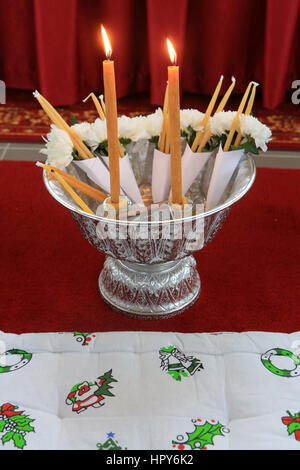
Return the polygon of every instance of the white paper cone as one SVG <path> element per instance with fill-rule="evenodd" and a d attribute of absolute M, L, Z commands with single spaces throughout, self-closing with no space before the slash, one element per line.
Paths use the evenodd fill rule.
<path fill-rule="evenodd" d="M 132 169 L 130 161 L 127 153 L 125 156 L 119 159 L 120 175 L 120 185 L 125 194 L 131 199 L 133 203 L 144 205 L 141 194 L 138 187 L 134 173 Z M 109 157 L 103 157 L 105 163 L 109 166 Z"/>
<path fill-rule="evenodd" d="M 152 198 L 154 203 L 165 201 L 169 197 L 171 182 L 171 165 L 170 154 L 166 154 L 156 149 L 154 151 L 152 173 Z"/>
<path fill-rule="evenodd" d="M 79 161 L 72 160 L 79 168 L 83 170 L 92 181 L 98 185 L 105 191 L 110 195 L 110 176 L 109 172 L 107 168 L 101 160 L 97 157 L 93 158 Z"/>
<path fill-rule="evenodd" d="M 220 145 L 216 158 L 215 163 L 210 182 L 207 195 L 206 204 L 206 210 L 211 210 L 217 206 L 238 164 L 245 150 L 236 150 L 232 151 L 224 152 Z"/>
<path fill-rule="evenodd" d="M 187 143 L 182 159 L 182 193 L 185 195 L 188 190 L 193 182 L 196 178 L 206 163 L 208 159 L 212 154 L 212 152 L 200 152 L 196 153 L 192 151 L 189 145 Z"/>

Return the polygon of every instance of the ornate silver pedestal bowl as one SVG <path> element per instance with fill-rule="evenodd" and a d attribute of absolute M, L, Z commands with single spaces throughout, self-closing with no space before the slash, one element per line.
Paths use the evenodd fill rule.
<path fill-rule="evenodd" d="M 50 194 L 70 211 L 84 237 L 99 251 L 105 253 L 106 259 L 99 278 L 99 289 L 103 298 L 112 308 L 130 316 L 146 319 L 154 319 L 173 316 L 189 308 L 200 296 L 201 284 L 193 253 L 205 247 L 214 237 L 225 221 L 231 206 L 246 194 L 255 179 L 255 165 L 250 155 L 244 155 L 230 181 L 217 207 L 205 212 L 205 198 L 215 158 L 213 154 L 206 165 L 197 177 L 186 195 L 193 205 L 193 210 L 180 216 L 174 214 L 167 204 L 156 206 L 152 212 L 146 209 L 136 215 L 132 208 L 126 220 L 118 220 L 99 215 L 94 216 L 82 211 L 58 183 L 50 179 L 44 171 L 44 182 Z M 131 162 L 145 205 L 149 208 L 151 201 L 151 189 L 153 145 L 142 141 L 131 145 L 130 154 Z M 93 185 L 86 175 L 72 163 L 67 167 L 66 171 L 86 182 Z M 93 211 L 99 213 L 99 203 L 79 192 L 81 197 Z"/>

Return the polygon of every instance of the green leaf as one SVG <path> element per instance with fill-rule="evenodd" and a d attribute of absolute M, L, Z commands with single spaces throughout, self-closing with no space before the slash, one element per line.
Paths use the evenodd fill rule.
<path fill-rule="evenodd" d="M 26 444 L 26 442 L 22 434 L 18 433 L 14 433 L 13 438 L 14 443 L 15 447 L 20 448 L 18 449 L 23 449 Z"/>
<path fill-rule="evenodd" d="M 191 433 L 187 433 L 188 438 L 187 441 L 181 443 L 189 445 L 193 449 L 202 449 L 207 445 L 214 445 L 213 438 L 218 435 L 223 436 L 222 429 L 223 425 L 219 423 L 215 424 L 210 424 L 209 422 L 205 422 L 205 424 L 201 425 L 195 425 L 195 430 Z M 174 444 L 178 444 L 179 442 L 173 441 Z M 199 446 L 195 445 L 199 443 Z"/>
<path fill-rule="evenodd" d="M 148 140 L 152 143 L 158 143 L 159 139 L 159 136 L 153 136 Z"/>
<path fill-rule="evenodd" d="M 85 338 L 89 336 L 90 333 L 84 333 L 78 332 L 74 332 L 73 335 L 75 337 L 81 336 Z"/>
<path fill-rule="evenodd" d="M 71 126 L 79 123 L 79 122 L 73 114 L 70 114 L 70 124 Z"/>
<path fill-rule="evenodd" d="M 190 125 L 188 128 L 188 144 L 191 146 L 195 139 L 197 133 Z"/>
<path fill-rule="evenodd" d="M 129 144 L 130 142 L 131 144 L 131 139 L 129 138 L 123 138 L 123 137 L 119 139 L 121 144 L 125 146 Z"/>
<path fill-rule="evenodd" d="M 32 432 L 36 431 L 34 430 L 36 429 L 28 424 L 21 426 L 17 425 L 16 428 L 19 431 Z"/>
<path fill-rule="evenodd" d="M 288 434 L 290 435 L 294 433 L 295 431 L 300 430 L 300 423 L 294 422 L 292 422 L 292 423 L 288 425 Z"/>
<path fill-rule="evenodd" d="M 4 420 L 0 420 L 0 432 L 4 432 L 3 431 L 6 424 L 6 421 Z"/>
<path fill-rule="evenodd" d="M 76 149 L 74 148 L 73 147 L 72 156 L 74 160 L 80 160 L 80 158 L 78 153 Z"/>
<path fill-rule="evenodd" d="M 231 146 L 230 150 L 237 150 L 242 149 L 246 152 L 244 153 L 251 153 L 256 155 L 259 153 L 254 140 L 250 135 L 247 135 L 246 140 L 245 142 L 238 146 Z"/>
<path fill-rule="evenodd" d="M 35 420 L 33 419 L 31 419 L 26 416 L 18 415 L 20 416 L 15 416 L 10 419 L 16 423 L 16 429 L 20 431 L 32 432 L 35 429 L 29 424 L 31 423 Z"/>
<path fill-rule="evenodd" d="M 3 435 L 1 439 L 3 444 L 4 444 L 12 439 L 14 434 L 16 433 L 12 432 L 8 432 L 4 435 Z"/>
<path fill-rule="evenodd" d="M 175 346 L 169 346 L 168 348 L 162 347 L 160 350 L 160 351 L 168 353 L 171 353 L 173 351 L 174 347 Z"/>
<path fill-rule="evenodd" d="M 177 371 L 175 370 L 171 370 L 167 372 L 177 381 L 181 381 L 181 376 L 186 377 L 188 377 L 188 373 L 182 370 Z"/>
<path fill-rule="evenodd" d="M 102 142 L 101 142 L 97 148 L 96 151 L 102 156 L 107 156 L 108 154 L 108 141 L 106 140 Z"/>

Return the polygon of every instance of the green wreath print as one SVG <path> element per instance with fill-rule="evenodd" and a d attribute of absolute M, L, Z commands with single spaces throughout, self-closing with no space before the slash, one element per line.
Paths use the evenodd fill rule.
<path fill-rule="evenodd" d="M 276 375 L 283 377 L 295 377 L 300 376 L 300 358 L 291 352 L 291 351 L 279 348 L 276 348 L 269 350 L 261 356 L 261 360 L 264 366 L 271 372 Z M 294 368 L 290 370 L 286 369 L 281 369 L 277 367 L 273 364 L 271 360 L 273 356 L 278 356 L 289 357 L 294 363 Z"/>
<path fill-rule="evenodd" d="M 5 373 L 12 372 L 19 369 L 23 367 L 29 363 L 32 357 L 32 354 L 20 349 L 11 349 L 0 355 L 1 356 L 15 355 L 20 356 L 20 358 L 19 362 L 9 366 L 0 366 L 0 373 Z"/>

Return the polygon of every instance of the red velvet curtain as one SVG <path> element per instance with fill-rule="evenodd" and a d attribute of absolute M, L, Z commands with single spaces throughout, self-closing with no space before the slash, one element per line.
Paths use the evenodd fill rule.
<path fill-rule="evenodd" d="M 0 0 L 0 77 L 8 87 L 27 89 L 37 88 L 55 105 L 69 105 L 81 100 L 92 90 L 99 93 L 103 90 L 101 62 L 104 56 L 100 33 L 100 23 L 106 26 L 111 39 L 116 69 L 118 98 L 150 89 L 152 103 L 158 104 L 162 103 L 169 61 L 165 43 L 166 36 L 170 37 L 176 48 L 181 69 L 181 87 L 183 91 L 204 94 L 212 94 L 220 74 L 224 74 L 228 85 L 232 74 L 238 79 L 235 93 L 243 92 L 249 80 L 255 80 L 262 84 L 263 103 L 266 108 L 273 108 L 282 102 L 294 79 L 300 79 L 299 41 L 300 37 L 300 0 L 65 0 Z"/>

